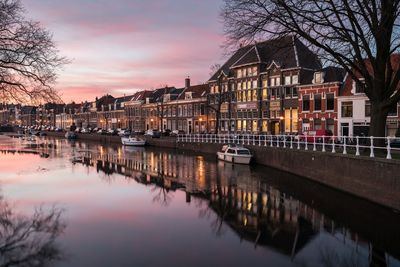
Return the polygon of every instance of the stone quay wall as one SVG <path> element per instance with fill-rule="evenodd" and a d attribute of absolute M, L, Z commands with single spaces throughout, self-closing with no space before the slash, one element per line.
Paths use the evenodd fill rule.
<path fill-rule="evenodd" d="M 248 145 L 247 147 L 251 150 L 254 155 L 254 163 L 261 164 L 301 176 L 317 182 L 391 208 L 400 210 L 400 160 L 389 160 L 377 158 L 361 157 L 323 152 L 308 151 L 284 148 L 258 146 Z M 220 144 L 208 143 L 189 143 L 181 142 L 177 143 L 175 138 L 171 137 L 153 138 L 146 137 L 147 142 L 151 146 L 171 148 L 175 148 L 179 150 L 187 150 L 199 153 L 206 153 L 215 154 L 223 146 Z M 106 144 L 121 144 L 120 137 L 94 134 L 78 134 L 77 139 L 100 142 Z M 56 133 L 50 132 L 48 136 L 58 136 L 63 137 L 64 133 Z"/>

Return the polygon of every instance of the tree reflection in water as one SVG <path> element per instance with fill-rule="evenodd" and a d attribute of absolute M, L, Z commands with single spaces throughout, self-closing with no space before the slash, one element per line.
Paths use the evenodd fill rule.
<path fill-rule="evenodd" d="M 234 165 L 222 162 L 206 161 L 202 158 L 183 154 L 149 150 L 137 151 L 133 150 L 123 156 L 115 153 L 95 153 L 82 157 L 81 163 L 87 166 L 96 166 L 98 170 L 110 175 L 116 172 L 146 185 L 152 185 L 153 201 L 165 206 L 169 205 L 176 190 L 182 188 L 186 195 L 186 202 L 194 201 L 199 211 L 199 217 L 210 219 L 212 232 L 219 237 L 229 230 L 234 232 L 243 240 L 251 242 L 257 247 L 267 247 L 287 257 L 298 266 L 337 266 L 341 267 L 354 266 L 388 266 L 386 258 L 388 254 L 377 245 L 346 227 L 318 209 L 322 207 L 331 214 L 336 214 L 337 206 L 332 208 L 327 199 L 339 199 L 344 196 L 337 192 L 322 188 L 313 189 L 316 184 L 312 185 L 310 194 L 304 194 L 310 190 L 301 185 L 301 190 L 294 189 L 306 180 L 299 182 L 298 177 L 270 169 L 265 174 L 261 171 L 253 172 L 249 166 Z M 342 206 L 345 222 L 348 221 L 362 229 L 365 234 L 374 236 L 375 231 L 364 231 L 365 221 L 350 215 L 349 210 L 353 212 L 354 208 L 349 209 Z M 275 176 L 291 183 L 286 185 L 291 192 L 304 199 L 303 201 L 270 184 Z M 322 198 L 317 190 L 321 190 L 330 196 Z M 324 204 L 314 203 L 315 196 Z M 336 245 L 330 247 L 323 246 L 331 242 Z M 355 208 L 363 207 L 355 201 Z M 390 218 L 394 216 L 383 213 Z M 345 205 L 353 205 L 351 201 Z M 262 177 L 268 175 L 268 180 Z M 374 238 L 380 242 L 381 238 Z"/>
<path fill-rule="evenodd" d="M 13 266 L 44 266 L 51 262 L 58 261 L 65 258 L 59 246 L 57 245 L 56 240 L 63 232 L 66 225 L 62 222 L 61 217 L 64 210 L 53 207 L 47 211 L 43 207 L 37 208 L 32 216 L 26 216 L 15 213 L 5 199 L 0 196 L 0 267 Z"/>

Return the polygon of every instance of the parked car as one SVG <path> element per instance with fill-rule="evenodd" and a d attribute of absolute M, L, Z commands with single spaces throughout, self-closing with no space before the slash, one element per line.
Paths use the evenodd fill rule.
<path fill-rule="evenodd" d="M 332 139 L 333 133 L 329 130 L 309 130 L 311 131 L 306 131 L 301 134 L 299 138 L 300 138 L 301 141 L 306 141 L 309 143 L 313 143 L 315 137 L 315 141 L 319 143 L 322 143 L 323 138 L 325 139 L 325 143 L 330 142 Z"/>
<path fill-rule="evenodd" d="M 56 127 L 55 130 L 55 132 L 62 132 L 63 130 L 63 129 Z"/>
<path fill-rule="evenodd" d="M 87 128 L 82 128 L 81 133 L 83 134 L 90 133 L 90 130 Z"/>
<path fill-rule="evenodd" d="M 145 135 L 150 136 L 153 138 L 160 138 L 161 136 L 161 132 L 157 130 L 153 129 L 155 130 L 147 130 L 145 134 Z"/>
<path fill-rule="evenodd" d="M 107 134 L 112 135 L 117 135 L 118 133 L 116 129 L 111 129 L 111 128 L 107 130 Z"/>
<path fill-rule="evenodd" d="M 165 136 L 170 136 L 171 130 L 169 129 L 167 129 L 163 131 L 162 135 Z"/>
<path fill-rule="evenodd" d="M 185 134 L 186 133 L 182 130 L 173 130 L 170 134 L 170 136 L 176 136 Z"/>

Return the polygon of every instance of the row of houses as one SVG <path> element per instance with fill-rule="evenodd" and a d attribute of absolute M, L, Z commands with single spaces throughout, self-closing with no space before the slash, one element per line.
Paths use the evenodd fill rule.
<path fill-rule="evenodd" d="M 212 76 L 205 84 L 191 85 L 189 78 L 185 79 L 185 85 L 181 88 L 167 86 L 153 90 L 144 90 L 120 97 L 105 95 L 90 102 L 65 104 L 48 104 L 38 107 L 22 107 L 14 119 L 22 125 L 43 124 L 66 128 L 73 123 L 79 127 L 90 128 L 99 127 L 104 129 L 115 128 L 128 128 L 134 131 L 144 131 L 149 129 L 168 130 L 181 130 L 187 133 L 249 133 L 292 134 L 312 130 L 329 130 L 336 135 L 368 135 L 371 112 L 371 105 L 362 87 L 358 86 L 343 69 L 335 67 L 323 67 L 319 58 L 301 42 L 295 38 L 290 36 L 284 38 L 269 40 L 239 48 Z M 400 107 L 398 103 L 390 111 L 387 122 L 387 135 L 393 136 L 399 131 L 400 121 Z M 396 60 L 400 60 L 400 56 L 395 55 Z"/>

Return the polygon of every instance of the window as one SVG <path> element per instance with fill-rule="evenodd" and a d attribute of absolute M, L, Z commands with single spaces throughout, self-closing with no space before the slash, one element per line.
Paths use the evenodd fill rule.
<path fill-rule="evenodd" d="M 316 94 L 315 96 L 314 94 L 314 110 L 319 111 L 321 111 L 321 96 L 320 94 Z"/>
<path fill-rule="evenodd" d="M 314 75 L 314 83 L 320 83 L 324 82 L 322 80 L 322 73 L 320 72 L 316 72 Z"/>
<path fill-rule="evenodd" d="M 298 88 L 294 87 L 292 89 L 292 95 L 293 97 L 297 97 L 298 96 L 297 89 Z"/>
<path fill-rule="evenodd" d="M 268 94 L 268 90 L 267 89 L 263 89 L 262 92 L 262 98 L 263 100 L 267 100 Z"/>
<path fill-rule="evenodd" d="M 342 102 L 342 110 L 341 108 L 342 117 L 352 117 L 353 113 L 353 102 L 351 101 L 345 101 L 347 102 Z"/>
<path fill-rule="evenodd" d="M 289 76 L 285 76 L 285 80 L 283 81 L 285 81 L 285 85 L 287 85 L 291 84 L 291 77 Z"/>
<path fill-rule="evenodd" d="M 292 78 L 292 84 L 298 84 L 298 75 L 293 75 Z"/>
<path fill-rule="evenodd" d="M 310 109 L 310 96 L 308 95 L 304 95 L 303 98 L 303 111 L 309 111 Z"/>
<path fill-rule="evenodd" d="M 237 85 L 237 90 L 242 90 L 242 84 L 239 82 Z"/>
<path fill-rule="evenodd" d="M 257 90 L 252 90 L 253 92 L 252 91 L 253 95 L 253 101 L 256 101 L 257 99 Z"/>
<path fill-rule="evenodd" d="M 263 80 L 262 83 L 262 87 L 265 88 L 267 87 L 267 80 Z"/>
<path fill-rule="evenodd" d="M 277 86 L 281 84 L 280 81 L 280 77 L 276 77 L 276 84 Z"/>
<path fill-rule="evenodd" d="M 371 115 L 371 102 L 368 100 L 366 100 L 365 103 L 365 117 L 370 117 Z"/>
<path fill-rule="evenodd" d="M 253 75 L 257 75 L 258 74 L 257 67 L 253 67 L 252 70 Z"/>
<path fill-rule="evenodd" d="M 237 101 L 240 102 L 242 101 L 242 94 L 243 93 L 239 92 L 237 94 Z"/>
<path fill-rule="evenodd" d="M 285 96 L 287 97 L 291 97 L 291 88 L 290 87 L 286 87 L 285 90 Z"/>
<path fill-rule="evenodd" d="M 332 132 L 333 134 L 334 130 L 334 119 L 330 118 L 326 119 L 326 129 Z"/>
<path fill-rule="evenodd" d="M 239 69 L 237 71 L 237 77 L 240 78 L 242 77 L 242 71 L 243 70 Z"/>
<path fill-rule="evenodd" d="M 247 81 L 247 89 L 251 89 L 252 87 L 252 85 L 251 81 Z"/>
<path fill-rule="evenodd" d="M 326 94 L 326 110 L 332 110 L 333 112 L 334 108 L 334 94 L 330 93 L 328 94 Z"/>
<path fill-rule="evenodd" d="M 357 94 L 364 93 L 365 91 L 365 81 L 362 79 L 358 80 L 361 82 L 359 83 L 358 83 L 354 81 L 355 93 Z"/>
<path fill-rule="evenodd" d="M 257 84 L 257 80 L 253 80 L 253 89 L 256 89 L 258 87 Z"/>

